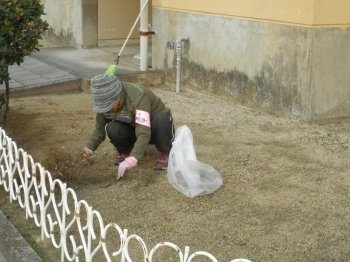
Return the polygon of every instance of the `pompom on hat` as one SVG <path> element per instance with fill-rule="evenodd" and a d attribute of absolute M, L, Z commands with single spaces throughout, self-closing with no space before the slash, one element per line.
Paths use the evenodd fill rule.
<path fill-rule="evenodd" d="M 93 112 L 98 113 L 105 113 L 109 111 L 113 106 L 115 102 L 122 94 L 122 85 L 114 74 L 100 74 L 95 76 L 91 80 L 91 93 L 93 100 Z"/>

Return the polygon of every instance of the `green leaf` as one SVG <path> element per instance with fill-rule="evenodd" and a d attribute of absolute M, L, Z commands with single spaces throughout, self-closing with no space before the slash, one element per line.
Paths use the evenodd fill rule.
<path fill-rule="evenodd" d="M 39 39 L 42 39 L 41 35 L 47 30 L 49 26 L 47 22 L 42 20 L 42 16 L 44 13 L 44 6 L 40 0 L 0 0 L 0 21 L 4 21 L 0 25 L 0 82 L 6 81 L 9 79 L 8 68 L 11 65 L 16 64 L 20 65 L 23 61 L 24 56 L 29 55 L 33 52 L 39 51 Z"/>

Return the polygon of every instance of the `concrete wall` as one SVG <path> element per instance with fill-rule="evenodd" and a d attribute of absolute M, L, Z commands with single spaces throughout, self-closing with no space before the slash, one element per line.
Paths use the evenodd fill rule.
<path fill-rule="evenodd" d="M 44 46 L 77 46 L 85 48 L 98 46 L 99 44 L 108 45 L 108 43 L 114 44 L 117 42 L 107 40 L 124 40 L 128 35 L 140 11 L 140 0 L 122 0 L 118 1 L 112 0 L 105 0 L 101 1 L 95 0 L 45 0 L 45 12 L 46 14 L 43 18 L 48 22 L 50 27 L 43 41 Z M 131 36 L 129 41 L 136 40 L 138 44 L 140 38 L 138 30 L 139 26 L 136 26 Z M 151 24 L 152 10 L 151 6 L 152 0 L 149 0 L 149 18 Z"/>
<path fill-rule="evenodd" d="M 74 23 L 73 13 L 76 13 L 75 18 L 76 19 L 81 16 L 76 8 L 76 1 L 66 0 L 54 1 L 56 0 L 46 0 L 45 3 L 45 11 L 46 15 L 42 18 L 49 23 L 49 29 L 46 36 L 44 36 L 45 46 L 69 46 L 74 45 L 77 43 L 76 39 L 79 39 L 79 35 L 75 35 L 80 33 L 79 31 L 75 32 L 73 27 Z"/>
<path fill-rule="evenodd" d="M 49 29 L 47 33 L 44 37 L 43 44 L 46 47 L 68 46 L 91 47 L 97 46 L 97 8 L 98 0 L 62 0 L 58 1 L 54 0 L 47 0 L 45 3 L 45 11 L 46 15 L 43 17 L 49 24 Z"/>
<path fill-rule="evenodd" d="M 167 40 L 175 42 L 179 36 L 189 35 L 190 41 L 183 43 L 182 72 L 182 85 L 225 96 L 251 107 L 257 107 L 270 112 L 291 114 L 308 121 L 350 116 L 350 74 L 346 73 L 350 65 L 350 27 L 346 27 L 350 19 L 349 8 L 343 11 L 344 7 L 350 7 L 350 3 L 342 0 L 333 2 L 333 8 L 329 9 L 331 1 L 261 0 L 232 1 L 234 0 L 212 2 L 202 0 L 182 1 L 154 0 L 153 15 L 153 27 L 157 34 L 153 38 L 153 52 L 152 64 L 155 69 L 164 70 L 169 81 L 175 81 L 176 69 L 176 58 L 174 50 L 167 49 Z M 333 12 L 336 7 L 338 12 L 338 16 Z"/>

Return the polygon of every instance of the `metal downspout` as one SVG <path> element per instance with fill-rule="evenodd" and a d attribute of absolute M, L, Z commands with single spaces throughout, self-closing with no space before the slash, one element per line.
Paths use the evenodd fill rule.
<path fill-rule="evenodd" d="M 178 93 L 180 92 L 181 84 L 181 65 L 182 47 L 182 42 L 184 41 L 188 41 L 189 39 L 189 37 L 187 36 L 181 36 L 177 38 L 176 43 L 176 52 L 177 66 L 176 83 L 176 93 Z"/>

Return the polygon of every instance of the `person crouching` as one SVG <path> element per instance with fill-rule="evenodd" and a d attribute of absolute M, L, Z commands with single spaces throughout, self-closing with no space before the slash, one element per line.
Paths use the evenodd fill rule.
<path fill-rule="evenodd" d="M 96 120 L 95 129 L 84 149 L 85 154 L 89 155 L 93 155 L 100 144 L 105 140 L 106 136 L 116 149 L 117 153 L 114 162 L 118 166 L 117 180 L 124 176 L 125 171 L 137 166 L 138 161 L 143 157 L 149 144 L 155 145 L 160 154 L 159 159 L 155 162 L 154 169 L 167 169 L 169 153 L 172 147 L 172 143 L 174 139 L 175 130 L 170 109 L 165 106 L 161 99 L 154 94 L 151 90 L 142 85 L 124 82 L 119 81 L 115 75 L 111 74 L 101 74 L 91 78 L 91 91 L 93 102 L 93 112 L 96 113 Z"/>

